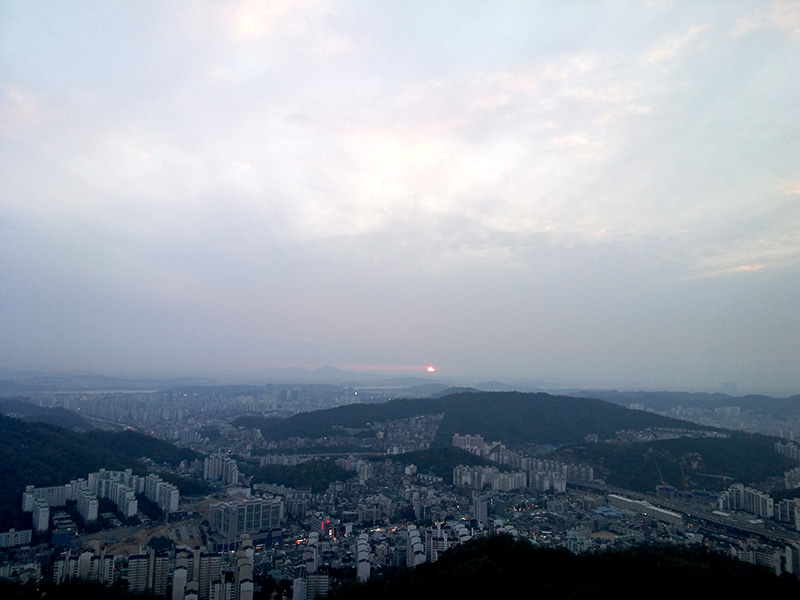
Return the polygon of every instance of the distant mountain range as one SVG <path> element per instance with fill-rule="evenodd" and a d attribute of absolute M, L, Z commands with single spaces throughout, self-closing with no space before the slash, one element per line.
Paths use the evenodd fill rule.
<path fill-rule="evenodd" d="M 0 393 L 7 395 L 20 395 L 37 391 L 134 391 L 157 390 L 166 388 L 193 385 L 210 385 L 215 383 L 213 379 L 190 377 L 164 379 L 142 378 L 127 378 L 98 375 L 68 374 L 54 374 L 35 372 L 15 372 L 5 374 L 0 381 Z"/>
<path fill-rule="evenodd" d="M 574 393 L 576 395 L 597 398 L 623 406 L 642 405 L 645 409 L 660 412 L 667 412 L 680 408 L 698 408 L 712 410 L 728 407 L 736 407 L 743 411 L 780 418 L 800 416 L 800 394 L 785 398 L 777 398 L 761 395 L 750 395 L 735 397 L 719 393 L 659 392 L 624 392 L 613 390 L 584 391 Z"/>
<path fill-rule="evenodd" d="M 427 395 L 426 386 L 437 392 L 452 386 L 468 386 L 481 391 L 501 391 L 544 392 L 568 396 L 600 398 L 616 402 L 635 397 L 641 398 L 663 396 L 705 397 L 724 402 L 733 396 L 720 393 L 659 392 L 623 391 L 582 387 L 571 387 L 554 379 L 542 378 L 509 381 L 472 379 L 468 381 L 457 381 L 440 373 L 425 373 L 422 368 L 403 371 L 345 369 L 329 365 L 316 368 L 294 368 L 266 369 L 261 373 L 239 378 L 235 382 L 229 377 L 214 378 L 190 376 L 180 377 L 120 377 L 92 374 L 57 373 L 0 369 L 0 394 L 21 395 L 36 391 L 121 391 L 174 389 L 189 386 L 219 386 L 236 385 L 246 381 L 246 385 L 262 386 L 273 384 L 333 384 L 347 388 L 366 389 L 396 390 L 398 396 Z"/>

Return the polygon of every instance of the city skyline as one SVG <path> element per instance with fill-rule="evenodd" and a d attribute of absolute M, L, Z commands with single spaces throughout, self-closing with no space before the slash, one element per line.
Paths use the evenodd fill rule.
<path fill-rule="evenodd" d="M 781 395 L 800 394 L 800 5 L 793 2 L 504 2 L 488 4 L 455 2 L 366 3 L 305 0 L 264 3 L 109 3 L 5 2 L 0 9 L 0 211 L 0 370 L 74 372 L 134 377 L 188 376 L 248 380 L 279 369 L 332 367 L 390 373 L 412 372 L 432 380 L 546 380 L 574 386 L 713 391 L 734 383 L 740 391 Z"/>

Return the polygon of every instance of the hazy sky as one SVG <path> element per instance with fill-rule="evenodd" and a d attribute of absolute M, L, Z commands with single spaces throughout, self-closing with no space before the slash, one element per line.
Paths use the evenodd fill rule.
<path fill-rule="evenodd" d="M 95 2 L 4 1 L 0 13 L 0 369 L 70 370 L 113 375 L 253 376 L 275 367 L 438 367 L 437 377 L 546 377 L 581 385 L 713 390 L 730 381 L 744 390 L 800 394 L 800 2 L 452 1 Z"/>

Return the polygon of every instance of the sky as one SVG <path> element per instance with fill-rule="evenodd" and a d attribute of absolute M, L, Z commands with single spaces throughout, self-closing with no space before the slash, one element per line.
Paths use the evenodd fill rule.
<path fill-rule="evenodd" d="M 436 377 L 550 381 L 562 385 L 696 391 L 733 390 L 787 395 L 800 393 L 800 3 L 792 1 L 544 1 L 344 0 L 65 2 L 3 0 L 0 14 L 0 369 L 133 376 L 259 377 L 271 369 L 331 367 L 391 373 L 421 373 L 434 364 Z"/>

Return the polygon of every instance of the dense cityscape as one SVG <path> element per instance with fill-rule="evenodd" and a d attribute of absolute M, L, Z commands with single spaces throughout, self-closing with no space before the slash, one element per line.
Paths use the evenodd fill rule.
<path fill-rule="evenodd" d="M 503 533 L 543 548 L 563 548 L 574 554 L 652 543 L 704 547 L 779 574 L 800 575 L 800 513 L 797 498 L 774 499 L 769 492 L 800 488 L 800 447 L 786 437 L 771 437 L 776 463 L 781 456 L 799 465 L 784 472 L 783 482 L 759 482 L 759 489 L 730 478 L 724 488 L 681 490 L 665 483 L 646 493 L 610 486 L 591 464 L 554 458 L 554 448 L 545 445 L 516 449 L 473 431 L 453 434 L 450 446 L 460 464 L 433 465 L 426 462 L 445 414 L 426 414 L 332 430 L 335 434 L 319 438 L 293 436 L 270 440 L 248 419 L 324 413 L 337 406 L 375 406 L 402 394 L 402 390 L 376 390 L 297 384 L 236 389 L 208 387 L 160 392 L 33 392 L 25 402 L 6 400 L 3 411 L 12 416 L 25 405 L 32 411 L 69 410 L 84 426 L 141 432 L 196 453 L 196 458 L 169 465 L 142 456 L 147 473 L 102 468 L 54 486 L 27 485 L 18 500 L 28 528 L 3 531 L 0 577 L 15 583 L 89 581 L 174 599 L 254 598 L 266 589 L 288 598 L 315 598 L 352 579 L 364 582 L 387 569 L 435 563 L 441 554 L 474 538 Z M 686 439 L 726 439 L 733 429 L 696 430 L 685 420 L 686 427 L 619 431 L 615 443 L 626 444 Z M 292 487 L 276 475 L 273 482 L 258 476 L 259 468 L 299 468 L 323 464 L 323 476 Z M 730 409 L 715 413 L 747 421 L 747 413 Z M 680 412 L 708 419 L 710 411 L 685 407 Z M 206 486 L 181 493 L 188 480 Z M 596 444 L 598 435 L 586 434 L 585 443 Z M 748 427 L 765 426 L 760 415 Z"/>
<path fill-rule="evenodd" d="M 0 600 L 419 600 L 513 598 L 789 598 L 800 594 L 800 0 L 677 2 L 669 0 L 497 0 L 492 2 L 356 0 L 1 1 L 0 22 Z"/>

